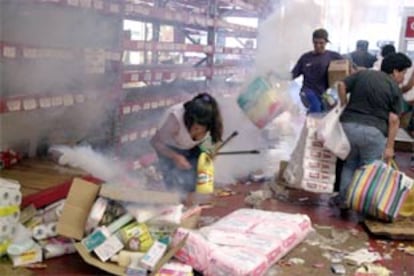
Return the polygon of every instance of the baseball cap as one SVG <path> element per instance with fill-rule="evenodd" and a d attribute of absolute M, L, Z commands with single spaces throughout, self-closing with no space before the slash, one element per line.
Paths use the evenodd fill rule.
<path fill-rule="evenodd" d="M 315 39 L 324 39 L 326 42 L 330 42 L 328 38 L 328 33 L 325 29 L 321 28 L 320 29 L 316 29 L 313 33 L 312 38 Z"/>

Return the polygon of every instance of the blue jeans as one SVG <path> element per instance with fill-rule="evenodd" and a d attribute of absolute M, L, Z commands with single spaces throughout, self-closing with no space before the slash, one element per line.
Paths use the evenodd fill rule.
<path fill-rule="evenodd" d="M 170 146 L 170 149 L 186 157 L 190 164 L 191 164 L 192 168 L 188 170 L 183 170 L 176 167 L 174 162 L 170 159 L 159 154 L 158 156 L 159 160 L 159 168 L 163 175 L 163 179 L 167 189 L 186 193 L 195 191 L 195 187 L 197 182 L 197 170 L 198 158 L 201 152 L 198 146 L 195 147 L 189 150 L 183 150 L 175 148 Z"/>
<path fill-rule="evenodd" d="M 351 146 L 351 151 L 346 159 L 342 170 L 340 186 L 340 201 L 345 202 L 347 190 L 352 180 L 355 170 L 361 166 L 368 164 L 376 160 L 380 160 L 384 151 L 386 143 L 386 138 L 380 130 L 375 127 L 365 125 L 356 123 L 342 123 L 343 128 L 347 136 Z"/>
<path fill-rule="evenodd" d="M 308 113 L 319 113 L 324 111 L 324 107 L 322 99 L 320 95 L 316 92 L 310 89 L 303 89 L 300 93 L 300 97 L 303 104 L 307 109 L 308 107 Z"/>

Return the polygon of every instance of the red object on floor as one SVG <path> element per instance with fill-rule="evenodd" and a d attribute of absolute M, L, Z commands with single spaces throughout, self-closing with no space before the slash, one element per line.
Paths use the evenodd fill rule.
<path fill-rule="evenodd" d="M 59 185 L 46 189 L 34 194 L 27 196 L 22 199 L 22 205 L 21 203 L 22 208 L 32 204 L 37 208 L 41 208 L 64 198 L 66 198 L 71 186 L 72 181 L 68 181 Z M 101 184 L 102 180 L 95 178 L 91 176 L 85 176 L 81 178 L 96 184 Z"/>

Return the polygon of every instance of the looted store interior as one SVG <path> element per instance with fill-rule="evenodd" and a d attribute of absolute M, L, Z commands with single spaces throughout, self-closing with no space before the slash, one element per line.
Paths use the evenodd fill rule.
<path fill-rule="evenodd" d="M 142 275 L 173 276 L 212 275 L 414 275 L 414 77 L 412 62 L 414 55 L 414 1 L 265 0 L 0 0 L 0 275 Z"/>

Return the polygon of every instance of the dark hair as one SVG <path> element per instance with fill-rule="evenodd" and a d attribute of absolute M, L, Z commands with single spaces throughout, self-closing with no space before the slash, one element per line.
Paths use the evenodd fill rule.
<path fill-rule="evenodd" d="M 411 67 L 412 63 L 411 61 L 405 54 L 401 53 L 394 53 L 386 56 L 384 58 L 381 65 L 381 71 L 385 72 L 385 73 L 389 74 L 393 73 L 394 70 L 401 71 L 402 71 L 410 67 Z"/>
<path fill-rule="evenodd" d="M 366 40 L 358 40 L 356 44 L 356 46 L 358 49 L 365 50 L 365 51 L 368 50 L 369 42 Z"/>
<path fill-rule="evenodd" d="M 223 127 L 221 114 L 217 103 L 215 99 L 210 95 L 206 93 L 201 93 L 189 101 L 184 104 L 184 122 L 188 130 L 190 129 L 192 125 L 196 123 L 207 127 L 207 129 L 210 133 L 213 143 L 215 143 L 222 140 Z"/>
<path fill-rule="evenodd" d="M 381 56 L 384 57 L 385 57 L 390 54 L 396 53 L 396 51 L 395 47 L 391 44 L 386 44 L 388 45 L 384 45 L 381 49 Z"/>
<path fill-rule="evenodd" d="M 330 42 L 328 38 L 328 33 L 325 29 L 321 28 L 320 29 L 316 29 L 313 33 L 312 35 L 312 39 L 323 39 L 327 42 Z"/>

